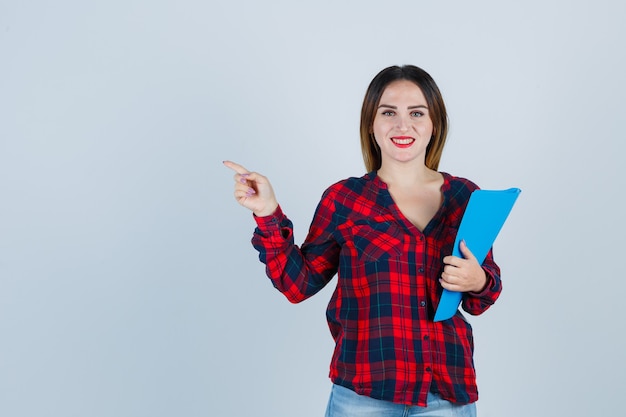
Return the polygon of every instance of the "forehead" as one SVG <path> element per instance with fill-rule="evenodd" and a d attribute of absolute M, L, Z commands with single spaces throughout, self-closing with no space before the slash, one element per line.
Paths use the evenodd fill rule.
<path fill-rule="evenodd" d="M 381 96 L 380 104 L 390 104 L 386 101 L 395 101 L 402 100 L 415 101 L 415 104 L 425 104 L 426 102 L 425 96 L 419 86 L 413 82 L 408 80 L 397 80 L 386 86 Z"/>

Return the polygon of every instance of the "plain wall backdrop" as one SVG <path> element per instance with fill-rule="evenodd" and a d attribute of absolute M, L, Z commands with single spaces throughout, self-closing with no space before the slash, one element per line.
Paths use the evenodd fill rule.
<path fill-rule="evenodd" d="M 441 88 L 449 110 L 451 130 L 440 170 L 471 179 L 486 189 L 521 187 L 522 193 L 493 249 L 502 270 L 504 290 L 500 300 L 484 315 L 470 319 L 475 328 L 480 417 L 618 415 L 622 410 L 626 362 L 621 303 L 626 285 L 621 261 L 624 255 L 624 151 L 626 6 L 620 1 L 361 1 L 146 1 L 0 1 L 0 415 L 6 417 L 323 416 L 329 392 L 328 368 L 333 346 L 325 320 L 325 308 L 336 281 L 302 305 L 292 305 L 272 287 L 250 243 L 254 224 L 251 214 L 234 201 L 232 173 L 220 163 L 228 158 L 269 176 L 285 212 L 295 222 L 297 242 L 303 240 L 322 191 L 337 180 L 364 174 L 358 135 L 360 105 L 368 83 L 379 70 L 393 64 L 415 64 L 429 71 Z"/>

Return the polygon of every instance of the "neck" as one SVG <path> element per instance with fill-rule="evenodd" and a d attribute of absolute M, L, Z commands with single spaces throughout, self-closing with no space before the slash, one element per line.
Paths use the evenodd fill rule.
<path fill-rule="evenodd" d="M 437 172 L 430 169 L 423 165 L 416 166 L 408 164 L 404 165 L 382 166 L 378 171 L 378 175 L 387 185 L 395 187 L 412 187 L 432 181 L 437 176 Z"/>

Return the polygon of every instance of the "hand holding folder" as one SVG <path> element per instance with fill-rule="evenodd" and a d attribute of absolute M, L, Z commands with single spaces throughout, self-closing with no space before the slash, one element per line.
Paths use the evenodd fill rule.
<path fill-rule="evenodd" d="M 463 257 L 458 247 L 463 239 L 481 265 L 483 262 L 508 216 L 521 190 L 517 188 L 512 188 L 507 190 L 475 190 L 470 197 L 469 201 L 459 227 L 455 241 L 452 256 Z M 444 289 L 433 321 L 447 320 L 452 317 L 458 309 L 463 294 Z"/>

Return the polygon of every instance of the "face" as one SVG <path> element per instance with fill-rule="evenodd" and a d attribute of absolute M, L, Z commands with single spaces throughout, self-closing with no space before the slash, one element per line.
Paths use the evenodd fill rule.
<path fill-rule="evenodd" d="M 405 80 L 391 82 L 383 91 L 373 124 L 373 133 L 376 141 L 381 150 L 382 166 L 399 163 L 419 163 L 424 164 L 426 149 L 433 133 L 433 126 L 426 100 L 420 88 L 413 82 Z"/>

